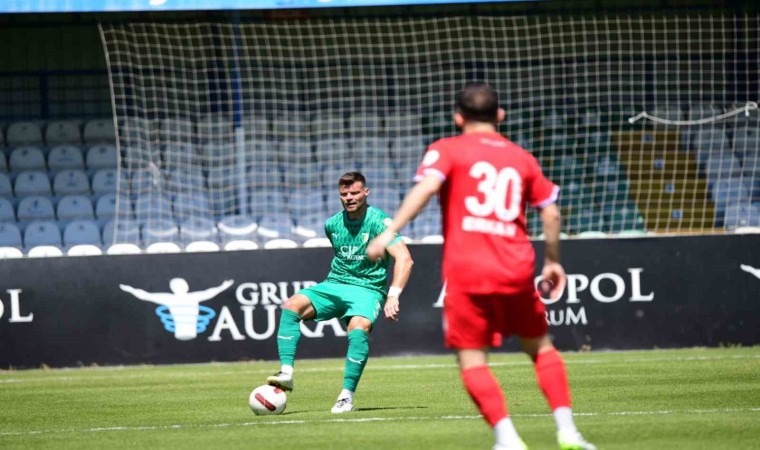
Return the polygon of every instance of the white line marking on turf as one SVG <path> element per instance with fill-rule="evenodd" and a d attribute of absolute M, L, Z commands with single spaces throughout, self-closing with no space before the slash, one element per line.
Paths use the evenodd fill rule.
<path fill-rule="evenodd" d="M 134 366 L 133 370 L 148 369 L 158 369 L 159 372 L 127 374 L 122 373 L 110 375 L 103 373 L 112 370 L 108 367 L 79 369 L 73 368 L 53 369 L 57 371 L 72 373 L 77 376 L 66 375 L 46 374 L 30 371 L 21 371 L 34 376 L 42 375 L 34 378 L 1 378 L 4 374 L 0 371 L 0 384 L 35 382 L 60 381 L 68 382 L 75 381 L 110 380 L 116 375 L 120 379 L 137 379 L 157 377 L 176 378 L 197 378 L 209 376 L 234 375 L 270 374 L 273 369 L 263 369 L 259 368 L 251 370 L 243 367 L 239 370 L 183 372 L 179 371 L 161 372 L 161 369 L 175 368 L 188 365 L 168 365 L 166 366 Z M 625 358 L 614 361 L 603 359 L 585 359 L 565 358 L 566 365 L 605 364 L 622 364 L 660 362 L 679 362 L 733 360 L 760 359 L 760 354 L 747 355 L 715 356 L 691 356 L 674 358 L 670 357 Z M 374 365 L 366 369 L 370 371 L 409 369 L 418 370 L 428 370 L 456 368 L 456 363 L 449 363 Z M 304 368 L 299 369 L 299 373 L 314 373 L 343 371 L 343 366 L 341 362 L 333 366 Z M 529 366 L 533 363 L 527 359 L 523 361 L 491 362 L 490 367 L 496 367 Z M 212 363 L 219 368 L 223 363 Z M 14 372 L 6 372 L 10 375 Z"/>
<path fill-rule="evenodd" d="M 149 431 L 187 429 L 195 429 L 276 425 L 340 423 L 357 423 L 376 422 L 407 421 L 470 420 L 482 419 L 481 415 L 447 415 L 443 416 L 381 417 L 367 417 L 307 420 L 288 420 L 270 419 L 253 422 L 227 423 L 199 425 L 189 424 L 185 425 L 145 426 L 121 426 L 78 429 L 46 430 L 39 430 L 19 432 L 0 432 L 0 437 L 27 436 L 46 434 L 79 433 L 88 433 L 130 431 Z M 699 409 L 691 410 L 628 411 L 595 413 L 583 413 L 573 412 L 577 416 L 591 417 L 598 416 L 630 416 L 688 414 L 716 414 L 754 412 L 760 412 L 760 407 L 752 408 Z M 513 414 L 514 417 L 543 418 L 552 416 L 546 412 L 541 414 Z"/>

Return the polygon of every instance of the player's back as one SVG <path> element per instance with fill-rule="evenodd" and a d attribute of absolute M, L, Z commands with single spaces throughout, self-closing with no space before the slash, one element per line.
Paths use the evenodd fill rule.
<path fill-rule="evenodd" d="M 445 180 L 441 190 L 441 199 L 444 216 L 444 275 L 458 281 L 458 285 L 467 285 L 471 292 L 511 292 L 526 285 L 533 277 L 535 255 L 527 234 L 525 220 L 525 202 L 536 206 L 550 199 L 556 199 L 556 186 L 544 178 L 536 159 L 528 152 L 495 132 L 484 133 L 470 133 L 437 141 L 431 145 L 418 175 L 428 174 L 426 167 L 438 171 Z"/>

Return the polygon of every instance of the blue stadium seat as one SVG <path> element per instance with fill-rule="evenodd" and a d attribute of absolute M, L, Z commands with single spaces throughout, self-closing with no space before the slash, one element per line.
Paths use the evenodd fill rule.
<path fill-rule="evenodd" d="M 9 199 L 0 197 L 0 222 L 16 222 L 16 216 L 13 204 L 11 202 Z"/>
<path fill-rule="evenodd" d="M 209 218 L 201 217 L 189 217 L 180 223 L 179 230 L 179 240 L 185 247 L 194 242 L 211 242 L 216 244 L 218 240 L 218 233 L 216 223 Z"/>
<path fill-rule="evenodd" d="M 101 143 L 92 146 L 87 150 L 86 157 L 86 166 L 89 170 L 110 169 L 116 169 L 118 162 L 118 155 L 115 145 L 107 143 Z"/>
<path fill-rule="evenodd" d="M 181 221 L 194 217 L 199 217 L 208 218 L 212 216 L 212 211 L 209 199 L 206 192 L 201 192 L 185 191 L 177 194 L 173 201 L 172 208 L 174 217 Z"/>
<path fill-rule="evenodd" d="M 290 191 L 290 194 L 288 200 L 288 209 L 292 217 L 296 218 L 300 216 L 324 212 L 325 208 L 325 201 L 321 190 L 309 188 L 298 188 Z"/>
<path fill-rule="evenodd" d="M 35 170 L 31 170 L 20 173 L 16 178 L 14 184 L 14 191 L 17 198 L 33 195 L 42 195 L 51 196 L 52 192 L 50 180 L 46 172 Z"/>
<path fill-rule="evenodd" d="M 83 195 L 73 194 L 62 196 L 56 207 L 56 215 L 59 221 L 63 222 L 81 219 L 95 220 L 93 204 L 89 197 Z"/>
<path fill-rule="evenodd" d="M 128 243 L 137 245 L 141 245 L 140 225 L 135 221 L 122 219 L 108 221 L 104 226 L 102 232 L 102 242 L 107 246 L 122 243 Z"/>
<path fill-rule="evenodd" d="M 147 192 L 137 197 L 135 201 L 135 217 L 139 223 L 144 224 L 150 220 L 157 219 L 169 219 L 172 215 L 172 203 L 169 197 L 160 192 Z"/>
<path fill-rule="evenodd" d="M 6 132 L 6 142 L 8 146 L 15 147 L 27 145 L 42 145 L 44 144 L 41 126 L 33 122 L 23 121 L 25 122 L 17 122 L 10 124 Z"/>
<path fill-rule="evenodd" d="M 49 170 L 54 172 L 66 169 L 71 169 L 84 170 L 85 166 L 84 159 L 81 151 L 78 147 L 71 145 L 58 145 L 50 150 L 47 157 L 47 166 Z"/>
<path fill-rule="evenodd" d="M 8 174 L 0 171 L 0 198 L 5 198 L 12 199 L 14 196 L 11 180 Z"/>
<path fill-rule="evenodd" d="M 167 218 L 155 218 L 143 224 L 141 228 L 142 234 L 141 234 L 144 245 L 147 246 L 157 242 L 171 242 L 175 243 L 179 241 L 179 228 L 174 220 Z"/>
<path fill-rule="evenodd" d="M 54 146 L 60 144 L 65 144 L 82 145 L 82 136 L 77 122 L 70 120 L 56 120 L 48 123 L 45 129 L 45 141 L 48 146 Z"/>
<path fill-rule="evenodd" d="M 95 172 L 92 179 L 92 185 L 91 189 L 96 196 L 117 192 L 118 180 L 117 170 L 104 168 L 105 169 L 100 169 Z"/>
<path fill-rule="evenodd" d="M 88 144 L 115 143 L 116 137 L 114 123 L 112 118 L 104 118 L 102 119 L 93 119 L 86 122 L 83 132 L 83 138 L 85 143 Z"/>
<path fill-rule="evenodd" d="M 20 249 L 23 247 L 22 236 L 20 230 L 16 224 L 12 223 L 6 223 L 0 222 L 0 247 L 11 247 Z"/>
<path fill-rule="evenodd" d="M 43 152 L 40 148 L 33 146 L 26 146 L 16 148 L 12 151 L 9 157 L 9 167 L 12 172 L 20 172 L 32 170 L 38 170 L 43 171 L 47 170 L 45 156 Z"/>
<path fill-rule="evenodd" d="M 76 245 L 94 245 L 99 247 L 102 246 L 101 232 L 96 222 L 89 220 L 76 220 L 71 222 L 64 228 L 63 237 L 63 243 L 66 248 L 69 248 Z"/>
<path fill-rule="evenodd" d="M 22 223 L 26 223 L 39 220 L 50 221 L 55 220 L 55 209 L 52 201 L 49 196 L 43 196 L 36 195 L 32 196 L 27 196 L 20 201 L 17 207 L 17 220 Z"/>
<path fill-rule="evenodd" d="M 89 195 L 91 192 L 89 179 L 84 170 L 78 169 L 65 169 L 57 173 L 54 178 L 53 185 L 53 190 L 55 195 L 60 196 L 76 194 L 83 195 Z"/>
<path fill-rule="evenodd" d="M 60 230 L 57 224 L 53 221 L 36 221 L 29 224 L 24 231 L 24 245 L 27 250 L 37 246 L 51 246 L 62 247 L 62 238 Z"/>
<path fill-rule="evenodd" d="M 292 234 L 292 230 L 294 225 L 293 221 L 290 215 L 283 213 L 272 212 L 270 209 L 270 212 L 263 214 L 259 220 L 257 231 L 258 235 L 265 239 L 284 238 L 290 238 Z"/>

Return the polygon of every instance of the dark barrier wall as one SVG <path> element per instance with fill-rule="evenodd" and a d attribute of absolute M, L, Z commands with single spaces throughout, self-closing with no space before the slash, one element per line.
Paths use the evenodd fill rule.
<path fill-rule="evenodd" d="M 276 359 L 276 324 L 282 302 L 299 288 L 323 279 L 329 266 L 332 249 L 297 249 L 215 253 L 51 258 L 0 261 L 0 367 L 69 366 L 80 364 L 116 364 L 221 361 L 248 359 Z M 626 349 L 693 346 L 756 345 L 760 328 L 760 269 L 760 235 L 586 240 L 571 240 L 563 243 L 563 260 L 569 275 L 568 287 L 560 300 L 547 306 L 551 331 L 560 349 Z M 373 355 L 442 353 L 441 322 L 440 246 L 414 245 L 410 248 L 416 263 L 412 278 L 402 297 L 401 321 L 394 323 L 381 321 L 372 335 Z M 338 357 L 345 353 L 345 331 L 334 321 L 306 328 L 297 357 Z M 120 289 L 120 284 L 143 290 L 130 293 Z M 505 349 L 516 350 L 514 341 L 507 342 Z M 175 295 L 183 290 L 183 279 L 190 292 Z M 535 243 L 540 255 L 543 243 Z M 223 281 L 233 280 L 225 290 Z"/>

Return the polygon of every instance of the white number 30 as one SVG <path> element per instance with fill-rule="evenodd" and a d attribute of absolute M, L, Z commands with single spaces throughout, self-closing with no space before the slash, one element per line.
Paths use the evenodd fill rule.
<path fill-rule="evenodd" d="M 484 195 L 482 203 L 478 196 L 469 196 L 465 198 L 465 205 L 468 211 L 475 216 L 484 217 L 494 213 L 501 221 L 512 222 L 519 216 L 522 199 L 522 181 L 519 173 L 511 166 L 498 171 L 491 163 L 481 161 L 474 164 L 470 170 L 469 175 L 477 180 L 481 180 L 478 184 L 478 191 Z M 509 198 L 506 197 L 509 192 Z"/>

